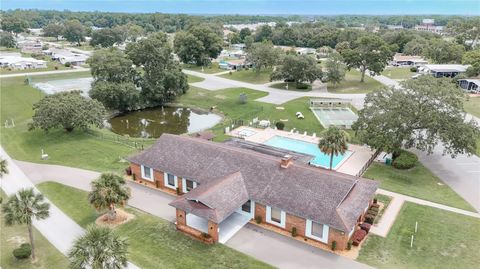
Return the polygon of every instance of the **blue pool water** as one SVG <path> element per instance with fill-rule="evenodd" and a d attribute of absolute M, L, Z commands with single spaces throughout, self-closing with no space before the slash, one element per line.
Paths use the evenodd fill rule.
<path fill-rule="evenodd" d="M 294 139 L 289 138 L 281 136 L 275 136 L 263 143 L 270 146 L 289 150 L 310 155 L 315 156 L 313 160 L 311 160 L 311 164 L 316 166 L 320 166 L 325 168 L 329 168 L 330 164 L 330 156 L 322 153 L 316 144 Z M 345 159 L 349 157 L 352 153 L 351 151 L 347 151 L 345 154 L 336 156 L 334 154 L 332 166 L 335 170 L 339 164 Z"/>

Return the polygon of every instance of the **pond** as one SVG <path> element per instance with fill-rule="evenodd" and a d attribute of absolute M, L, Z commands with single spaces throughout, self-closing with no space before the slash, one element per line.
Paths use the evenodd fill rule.
<path fill-rule="evenodd" d="M 156 108 L 141 110 L 120 115 L 109 120 L 111 126 L 111 130 L 116 133 L 122 135 L 128 135 L 131 137 L 158 138 L 164 133 L 179 134 L 196 132 L 211 128 L 220 122 L 222 118 L 218 115 L 213 113 L 203 112 L 182 107 L 159 107 Z"/>

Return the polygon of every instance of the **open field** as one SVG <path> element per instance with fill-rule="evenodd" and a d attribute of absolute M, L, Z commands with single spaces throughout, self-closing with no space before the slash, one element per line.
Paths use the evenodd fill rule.
<path fill-rule="evenodd" d="M 76 129 L 73 133 L 67 133 L 63 130 L 53 130 L 47 133 L 41 130 L 28 131 L 28 124 L 33 114 L 32 105 L 44 96 L 42 92 L 23 83 L 24 77 L 2 79 L 1 90 L 1 121 L 14 119 L 15 128 L 6 128 L 2 123 L 1 127 L 1 142 L 6 151 L 15 159 L 36 162 L 65 165 L 99 171 L 118 171 L 126 165 L 119 159 L 137 151 L 113 140 L 105 140 L 107 136 L 114 136 L 109 130 L 94 129 L 95 136 Z M 35 77 L 36 80 L 44 79 L 84 77 L 90 73 L 77 73 Z M 51 157 L 45 161 L 39 160 L 42 148 Z M 140 143 L 144 143 L 146 147 L 154 141 L 136 139 Z"/>
<path fill-rule="evenodd" d="M 447 185 L 434 175 L 425 167 L 419 162 L 414 168 L 407 170 L 400 170 L 384 164 L 374 163 L 368 168 L 363 177 L 373 179 L 380 182 L 380 188 L 391 191 L 414 197 L 454 207 L 471 211 L 475 211 L 470 205 Z"/>
<path fill-rule="evenodd" d="M 480 257 L 480 221 L 475 218 L 462 215 L 451 212 L 406 202 L 403 207 L 395 223 L 386 238 L 370 234 L 360 250 L 360 254 L 357 260 L 375 267 L 388 269 L 396 268 L 477 268 Z M 418 230 L 414 237 L 413 247 L 409 248 L 411 237 L 414 233 L 416 221 L 418 224 Z"/>
<path fill-rule="evenodd" d="M 388 67 L 380 74 L 393 79 L 397 80 L 401 80 L 410 79 L 413 75 L 417 74 L 415 72 L 411 72 L 409 66 L 408 68 L 404 67 Z"/>
<path fill-rule="evenodd" d="M 347 72 L 344 80 L 335 86 L 329 82 L 327 86 L 328 92 L 335 93 L 367 93 L 373 91 L 382 87 L 383 86 L 381 83 L 366 75 L 364 83 L 360 82 L 361 77 L 361 73 L 356 70 L 351 70 Z"/>
<path fill-rule="evenodd" d="M 29 237 L 27 227 L 26 225 L 22 225 L 6 226 L 3 214 L 0 214 L 0 267 L 6 269 L 10 268 L 23 269 L 39 269 L 62 268 L 68 268 L 69 263 L 67 258 L 59 251 L 45 238 L 42 235 L 38 230 L 34 228 L 34 237 L 36 249 L 36 261 L 32 262 L 32 259 L 18 260 L 13 256 L 12 252 L 15 248 L 19 247 L 21 243 L 25 243 L 29 242 Z M 3 191 L 0 191 L 0 195 L 6 202 L 7 196 Z"/>
<path fill-rule="evenodd" d="M 256 72 L 253 68 L 248 70 L 232 71 L 231 73 L 220 75 L 221 77 L 229 79 L 241 81 L 256 84 L 263 84 L 269 82 L 270 82 L 270 76 L 273 70 L 269 69 L 261 70 L 260 72 Z"/>
<path fill-rule="evenodd" d="M 472 96 L 468 98 L 470 99 L 464 101 L 464 107 L 465 111 L 475 116 L 480 118 L 480 96 L 474 97 Z"/>
<path fill-rule="evenodd" d="M 230 248 L 222 244 L 206 245 L 175 230 L 174 224 L 164 220 L 134 209 L 126 209 L 131 213 L 135 214 L 135 218 L 127 223 L 115 228 L 120 235 L 126 237 L 129 243 L 129 259 L 135 264 L 142 268 L 272 268 L 272 267 L 251 257 Z M 85 227 L 97 217 L 98 213 L 88 205 L 87 192 L 53 182 L 44 182 L 37 186 L 50 200 L 75 221 Z M 63 195 L 55 195 L 59 192 Z"/>

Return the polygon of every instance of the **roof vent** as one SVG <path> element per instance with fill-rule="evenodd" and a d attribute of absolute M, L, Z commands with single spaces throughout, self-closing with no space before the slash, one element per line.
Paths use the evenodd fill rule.
<path fill-rule="evenodd" d="M 293 162 L 293 157 L 290 155 L 285 155 L 281 160 L 280 167 L 283 168 L 288 168 Z"/>

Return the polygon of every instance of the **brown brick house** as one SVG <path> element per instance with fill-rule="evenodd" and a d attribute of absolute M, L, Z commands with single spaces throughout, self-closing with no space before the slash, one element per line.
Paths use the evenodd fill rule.
<path fill-rule="evenodd" d="M 177 209 L 177 228 L 182 231 L 209 241 L 220 242 L 232 234 L 232 227 L 256 219 L 267 225 L 290 232 L 295 228 L 298 236 L 330 245 L 336 240 L 338 249 L 344 249 L 358 222 L 363 216 L 377 188 L 377 182 L 310 166 L 304 161 L 306 157 L 294 153 L 285 156 L 283 152 L 268 148 L 263 145 L 224 143 L 218 143 L 185 136 L 163 134 L 152 147 L 130 158 L 132 172 L 137 179 L 153 187 L 173 193 L 183 194 L 169 204 Z"/>

